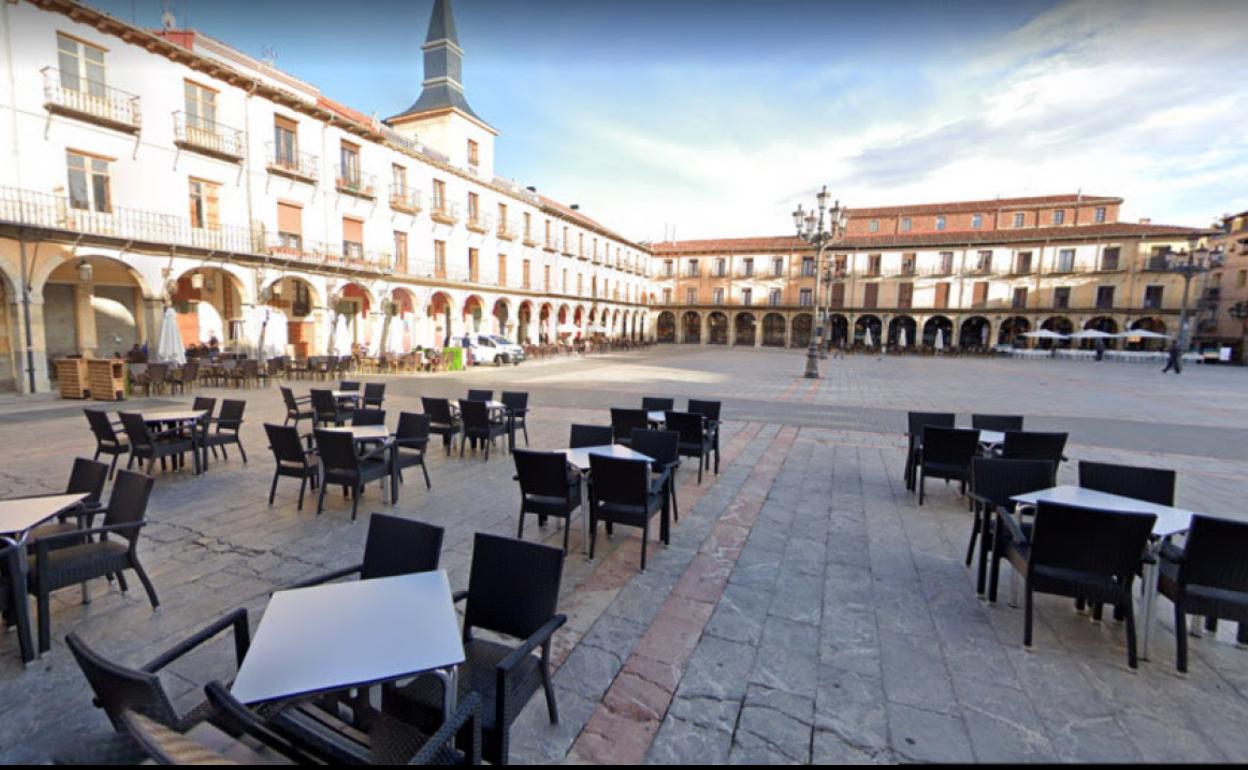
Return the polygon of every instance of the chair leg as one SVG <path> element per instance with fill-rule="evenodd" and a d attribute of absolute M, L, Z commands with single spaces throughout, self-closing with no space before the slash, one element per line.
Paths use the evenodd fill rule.
<path fill-rule="evenodd" d="M 139 578 L 143 586 L 151 604 L 154 610 L 159 607 L 159 601 L 153 585 L 144 569 L 136 557 L 132 555 L 130 559 L 130 565 Z"/>
<path fill-rule="evenodd" d="M 362 483 L 352 489 L 352 514 L 351 518 L 353 522 L 357 520 L 358 501 L 363 491 L 363 486 Z"/>
<path fill-rule="evenodd" d="M 648 525 L 649 519 L 647 518 L 642 527 L 641 556 L 641 571 L 645 572 L 646 562 L 648 539 Z"/>
<path fill-rule="evenodd" d="M 925 475 L 922 468 L 918 468 L 918 492 L 919 496 L 918 501 L 919 506 L 923 505 L 925 493 Z"/>
<path fill-rule="evenodd" d="M 968 568 L 972 564 L 976 541 L 979 536 L 981 527 L 980 512 L 980 505 L 977 501 L 973 510 L 973 521 L 972 530 L 968 544 L 965 559 L 965 564 Z"/>
<path fill-rule="evenodd" d="M 1024 619 L 1024 647 L 1031 647 L 1033 636 L 1033 589 L 1028 579 L 1025 589 L 1024 610 L 1025 614 Z"/>
<path fill-rule="evenodd" d="M 571 528 L 570 524 L 571 520 L 571 514 L 569 513 L 568 517 L 564 520 L 563 527 L 563 550 L 566 556 L 568 551 L 569 541 L 569 535 Z"/>
<path fill-rule="evenodd" d="M 1181 673 L 1187 673 L 1188 638 L 1187 619 L 1181 602 L 1174 602 L 1175 618 L 1176 656 L 1176 669 Z"/>
<path fill-rule="evenodd" d="M 1138 669 L 1138 661 L 1136 631 L 1133 604 L 1128 587 L 1126 602 L 1122 606 L 1124 618 L 1126 624 L 1128 655 L 1128 664 L 1131 669 Z M 1175 630 L 1182 636 L 1186 636 L 1186 628 L 1183 624 Z"/>
<path fill-rule="evenodd" d="M 235 442 L 237 446 L 242 459 L 245 464 L 247 463 L 247 456 L 244 449 L 240 438 L 236 437 Z"/>
<path fill-rule="evenodd" d="M 522 505 L 520 512 L 517 533 L 517 539 L 523 539 L 524 520 L 525 512 Z"/>
<path fill-rule="evenodd" d="M 269 506 L 272 506 L 274 502 L 276 487 L 280 475 L 276 470 L 272 480 L 270 493 L 268 501 Z M 301 488 L 301 495 L 302 493 L 302 486 Z"/>
<path fill-rule="evenodd" d="M 109 480 L 113 480 L 120 455 L 121 454 L 114 454 L 110 466 L 108 477 Z"/>
<path fill-rule="evenodd" d="M 591 514 L 590 525 L 590 538 L 589 559 L 592 561 L 595 555 L 597 522 Z"/>
<path fill-rule="evenodd" d="M 322 481 L 318 497 L 317 513 L 318 517 L 322 513 L 323 509 L 325 495 L 328 485 Z"/>
<path fill-rule="evenodd" d="M 425 464 L 422 456 L 420 465 L 422 470 L 422 473 L 426 482 L 427 489 L 431 491 L 431 483 L 427 468 Z"/>
<path fill-rule="evenodd" d="M 558 709 L 552 685 L 548 662 L 549 656 L 549 641 L 543 651 L 540 666 L 540 670 L 548 708 L 548 714 L 551 724 L 557 725 L 559 722 Z"/>
<path fill-rule="evenodd" d="M 301 512 L 304 498 L 305 490 L 308 480 L 308 476 L 302 476 L 301 481 L 300 488 L 298 497 L 297 510 Z"/>

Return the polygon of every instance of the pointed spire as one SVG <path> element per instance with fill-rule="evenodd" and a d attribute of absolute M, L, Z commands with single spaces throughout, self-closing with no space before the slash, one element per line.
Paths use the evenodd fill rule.
<path fill-rule="evenodd" d="M 451 0 L 435 0 L 425 42 L 422 47 L 424 54 L 424 77 L 420 97 L 405 111 L 387 120 L 391 121 L 411 115 L 450 108 L 458 110 L 478 121 L 485 123 L 469 106 L 464 95 L 462 76 L 463 50 L 459 47 Z"/>
<path fill-rule="evenodd" d="M 426 38 L 426 44 L 446 40 L 458 46 L 457 34 L 450 0 L 435 0 Z"/>

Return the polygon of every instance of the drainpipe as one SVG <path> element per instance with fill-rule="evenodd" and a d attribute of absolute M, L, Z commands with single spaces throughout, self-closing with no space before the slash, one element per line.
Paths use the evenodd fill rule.
<path fill-rule="evenodd" d="M 19 229 L 19 241 L 21 284 L 20 288 L 23 308 L 25 353 L 29 391 L 30 395 L 36 393 L 36 385 L 33 346 L 33 334 L 31 324 L 30 299 L 30 284 L 28 276 L 25 233 L 24 229 Z"/>
<path fill-rule="evenodd" d="M 16 78 L 13 60 L 8 3 L 0 3 L 0 18 L 3 22 L 4 32 L 4 42 L 10 99 L 10 116 L 12 132 L 12 151 L 16 185 L 19 191 L 19 213 L 21 209 L 20 191 L 22 188 L 19 133 L 17 119 Z M 27 265 L 25 230 L 19 227 L 18 234 L 20 261 L 20 291 L 23 310 L 25 353 L 29 390 L 31 394 L 36 392 L 33 345 L 33 333 L 31 327 L 30 292 Z"/>

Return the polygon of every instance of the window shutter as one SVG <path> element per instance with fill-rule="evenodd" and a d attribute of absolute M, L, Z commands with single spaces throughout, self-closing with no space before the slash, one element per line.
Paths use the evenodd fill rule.
<path fill-rule="evenodd" d="M 361 220 L 343 217 L 343 240 L 355 243 L 363 244 L 363 221 Z"/>
<path fill-rule="evenodd" d="M 206 226 L 208 230 L 219 230 L 219 185 L 213 184 L 204 184 L 203 187 L 205 200 L 206 216 Z"/>
<path fill-rule="evenodd" d="M 278 217 L 278 230 L 282 232 L 301 235 L 301 229 L 302 209 L 298 205 L 283 203 L 277 203 Z"/>

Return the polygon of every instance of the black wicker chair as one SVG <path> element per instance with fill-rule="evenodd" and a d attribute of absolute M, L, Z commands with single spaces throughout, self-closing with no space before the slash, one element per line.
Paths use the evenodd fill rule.
<path fill-rule="evenodd" d="M 1172 470 L 1086 461 L 1079 461 L 1078 466 L 1079 487 L 1134 498 L 1166 506 L 1174 506 L 1177 474 Z"/>
<path fill-rule="evenodd" d="M 196 396 L 194 399 L 191 407 L 192 411 L 206 411 L 205 417 L 211 419 L 215 410 L 217 399 L 212 397 Z"/>
<path fill-rule="evenodd" d="M 1054 463 L 1055 469 L 1059 467 L 1061 462 L 1066 459 L 1063 454 L 1068 437 L 1067 433 L 1007 431 L 1000 455 L 1007 459 L 1021 459 L 1046 460 Z"/>
<path fill-rule="evenodd" d="M 402 469 L 418 465 L 420 466 L 428 489 L 432 488 L 425 460 L 425 454 L 428 445 L 431 427 L 431 417 L 427 414 L 401 412 L 394 437 L 398 452 L 399 478 L 402 482 Z"/>
<path fill-rule="evenodd" d="M 518 449 L 513 454 L 522 498 L 517 534 L 517 538 L 523 538 L 525 514 L 538 515 L 539 526 L 545 526 L 547 516 L 564 519 L 563 552 L 567 553 L 571 516 L 582 504 L 580 477 L 578 472 L 569 469 L 566 455 L 562 452 L 542 452 Z"/>
<path fill-rule="evenodd" d="M 469 389 L 468 391 L 467 400 L 478 401 L 485 401 L 487 402 L 493 400 L 493 390 Z"/>
<path fill-rule="evenodd" d="M 39 614 L 39 653 L 50 650 L 51 630 L 50 594 L 54 591 L 96 578 L 114 576 L 123 592 L 128 589 L 122 571 L 132 569 L 142 582 L 153 609 L 159 606 L 156 591 L 138 559 L 137 550 L 140 531 L 145 524 L 145 512 L 154 481 L 150 476 L 123 470 L 117 476 L 101 526 L 75 530 L 38 539 L 34 544 L 35 554 L 31 561 L 28 591 L 36 597 Z M 110 540 L 108 535 L 117 535 L 121 540 Z"/>
<path fill-rule="evenodd" d="M 921 461 L 923 428 L 927 426 L 949 428 L 954 428 L 956 423 L 956 413 L 947 413 L 908 412 L 908 430 L 907 434 L 908 442 L 907 456 L 904 474 L 906 488 L 911 491 L 916 490 L 917 472 L 918 465 Z"/>
<path fill-rule="evenodd" d="M 125 738 L 127 747 L 133 746 L 138 756 L 123 760 L 125 764 L 139 764 L 145 760 L 157 765 L 225 765 L 244 764 L 255 765 L 272 764 L 275 757 L 257 750 L 214 728 L 196 728 L 185 734 L 174 731 L 137 712 L 125 711 L 121 718 L 125 734 L 118 734 L 118 739 Z M 305 764 L 317 762 L 311 755 L 286 756 L 293 763 Z M 99 757 L 92 764 L 110 764 L 126 755 L 110 754 L 106 757 Z M 74 759 L 59 759 L 56 764 L 78 764 Z"/>
<path fill-rule="evenodd" d="M 84 458 L 75 458 L 65 494 L 83 494 L 87 496 L 76 506 L 59 514 L 56 522 L 45 524 L 32 530 L 27 539 L 28 544 L 41 538 L 88 528 L 94 523 L 94 517 L 103 511 L 101 498 L 109 473 L 109 465 Z"/>
<path fill-rule="evenodd" d="M 367 483 L 385 480 L 391 473 L 389 447 L 382 445 L 362 454 L 356 454 L 354 436 L 344 431 L 316 429 L 314 435 L 323 470 L 318 499 L 318 515 L 322 513 L 326 491 L 330 485 L 341 485 L 350 492 L 352 500 L 352 521 L 357 518 L 359 500 Z"/>
<path fill-rule="evenodd" d="M 152 432 L 140 414 L 121 412 L 119 416 L 125 430 L 130 447 L 130 456 L 127 463 L 127 469 L 131 468 L 136 460 L 140 461 L 147 460 L 146 474 L 150 475 L 158 458 L 163 471 L 166 467 L 165 458 L 174 458 L 175 467 L 184 463 L 185 452 L 191 453 L 195 472 L 199 473 L 199 453 L 195 451 L 193 438 L 176 429 Z"/>
<path fill-rule="evenodd" d="M 509 760 L 510 726 L 539 688 L 544 688 L 551 724 L 558 724 L 558 712 L 550 677 L 550 651 L 553 634 L 566 623 L 566 616 L 556 613 L 564 556 L 562 550 L 544 545 L 479 533 L 475 535 L 468 589 L 456 599 L 466 599 L 463 634 L 466 660 L 460 667 L 458 679 L 461 703 L 471 691 L 478 694 L 482 703 L 482 755 L 485 760 L 505 765 Z M 383 687 L 382 711 L 426 730 L 434 730 L 442 720 L 442 682 L 432 677 L 420 677 L 404 687 Z M 519 646 L 474 637 L 473 628 L 520 640 Z M 533 655 L 540 647 L 540 657 Z"/>
<path fill-rule="evenodd" d="M 319 585 L 354 575 L 364 580 L 433 571 L 438 569 L 444 534 L 443 528 L 411 519 L 375 512 L 369 517 L 368 528 L 362 561 L 358 564 L 305 580 L 287 588 L 292 589 Z"/>
<path fill-rule="evenodd" d="M 527 429 L 528 403 L 529 394 L 525 392 L 513 392 L 503 391 L 500 400 L 507 408 L 508 415 L 512 437 L 510 445 L 515 446 L 514 435 L 516 430 L 521 429 L 524 435 L 526 447 L 530 444 Z"/>
<path fill-rule="evenodd" d="M 959 481 L 961 485 L 961 492 L 965 493 L 971 472 L 971 461 L 978 448 L 978 432 L 974 430 L 933 427 L 929 425 L 922 428 L 921 455 L 918 465 L 918 505 L 922 505 L 925 498 L 925 484 L 928 477 Z"/>
<path fill-rule="evenodd" d="M 1024 417 L 1017 415 L 1006 415 L 972 414 L 972 428 L 979 430 L 984 430 L 1000 432 L 1019 431 L 1024 431 Z"/>
<path fill-rule="evenodd" d="M 459 403 L 460 413 L 463 424 L 463 432 L 461 436 L 460 457 L 464 456 L 465 444 L 471 440 L 474 447 L 481 441 L 483 452 L 483 461 L 488 461 L 491 446 L 496 438 L 509 435 L 506 421 L 498 421 L 491 419 L 490 410 L 484 400 L 475 400 L 461 399 Z"/>
<path fill-rule="evenodd" d="M 379 409 L 383 406 L 385 395 L 386 385 L 383 383 L 368 383 L 364 385 L 363 406 L 367 408 Z"/>
<path fill-rule="evenodd" d="M 641 408 L 647 411 L 659 411 L 664 412 L 675 409 L 675 400 L 671 398 L 647 397 L 643 397 Z"/>
<path fill-rule="evenodd" d="M 351 424 L 354 426 L 385 426 L 386 410 L 370 408 L 360 408 L 353 411 L 351 415 Z"/>
<path fill-rule="evenodd" d="M 679 434 L 674 431 L 644 430 L 633 430 L 631 447 L 634 451 L 652 458 L 651 468 L 656 477 L 667 475 L 667 492 L 670 498 L 672 520 L 679 521 L 676 487 L 676 473 L 680 466 L 679 447 Z"/>
<path fill-rule="evenodd" d="M 310 392 L 312 405 L 314 414 L 313 419 L 314 428 L 326 425 L 343 426 L 351 410 L 341 408 L 339 402 L 334 398 L 333 391 L 313 388 Z"/>
<path fill-rule="evenodd" d="M 613 440 L 613 429 L 609 426 L 603 426 L 579 424 L 572 424 L 570 430 L 570 437 L 569 444 L 570 448 L 580 448 L 612 445 Z"/>
<path fill-rule="evenodd" d="M 1031 647 L 1033 633 L 1033 595 L 1038 592 L 1068 597 L 1094 604 L 1113 604 L 1125 620 L 1129 668 L 1138 668 L 1132 584 L 1156 519 L 1154 514 L 1115 512 L 1042 502 L 1038 505 L 1030 534 L 1026 532 L 1011 515 L 998 511 L 994 525 L 1008 531 L 1009 537 L 1000 552 L 993 555 L 994 585 L 1001 558 L 1005 558 L 1024 577 L 1024 646 Z"/>
<path fill-rule="evenodd" d="M 279 386 L 287 412 L 284 424 L 288 424 L 293 420 L 297 428 L 299 420 L 307 419 L 316 424 L 316 411 L 311 408 L 311 396 L 295 398 L 292 390 L 285 386 Z"/>
<path fill-rule="evenodd" d="M 634 430 L 644 430 L 649 427 L 648 412 L 643 409 L 611 408 L 610 412 L 614 443 L 626 446 L 631 446 L 631 438 Z"/>
<path fill-rule="evenodd" d="M 703 415 L 667 410 L 665 414 L 666 429 L 679 433 L 679 454 L 683 457 L 697 457 L 699 464 L 697 482 L 701 483 L 704 469 L 709 465 L 709 458 L 714 449 L 706 428 L 706 419 Z M 718 475 L 718 457 L 716 457 L 715 471 Z"/>
<path fill-rule="evenodd" d="M 112 479 L 120 455 L 126 454 L 131 450 L 128 441 L 122 436 L 117 433 L 115 429 L 120 423 L 113 424 L 106 412 L 93 409 L 84 409 L 91 430 L 97 442 L 96 450 L 93 459 L 98 460 L 101 454 L 113 456 L 109 468 L 108 478 Z"/>
<path fill-rule="evenodd" d="M 715 455 L 715 473 L 718 474 L 718 465 L 720 457 L 719 438 L 721 422 L 721 414 L 722 402 L 716 401 L 689 399 L 687 411 L 694 414 L 702 414 L 705 418 L 706 431 L 711 444 L 711 448 Z"/>
<path fill-rule="evenodd" d="M 338 390 L 349 392 L 359 392 L 361 389 L 361 383 L 357 381 L 350 381 L 342 380 L 340 382 Z"/>
<path fill-rule="evenodd" d="M 430 433 L 442 436 L 447 456 L 451 455 L 451 449 L 454 436 L 462 432 L 463 428 L 463 422 L 459 417 L 453 414 L 448 399 L 438 398 L 422 397 L 422 410 L 431 418 Z"/>
<path fill-rule="evenodd" d="M 247 464 L 247 456 L 241 440 L 241 427 L 243 423 L 246 406 L 245 400 L 223 400 L 219 417 L 204 421 L 204 430 L 201 437 L 202 446 L 212 451 L 214 457 L 219 446 L 223 458 L 228 460 L 227 446 L 231 444 L 237 446 L 244 463 Z"/>
<path fill-rule="evenodd" d="M 664 544 L 669 544 L 669 497 L 667 487 L 669 476 L 661 473 L 658 478 L 652 478 L 650 463 L 644 460 L 623 459 L 590 454 L 592 484 L 589 488 L 590 500 L 590 559 L 594 557 L 598 522 L 604 522 L 610 535 L 614 523 L 642 528 L 641 555 L 641 570 L 645 569 L 651 517 L 661 512 L 660 537 Z"/>
<path fill-rule="evenodd" d="M 301 512 L 305 491 L 310 480 L 313 491 L 317 488 L 320 475 L 319 460 L 315 451 L 305 449 L 295 426 L 279 425 L 266 423 L 264 427 L 275 462 L 275 471 L 271 485 L 268 505 L 273 505 L 278 479 L 282 477 L 297 478 L 301 481 L 297 507 Z"/>
<path fill-rule="evenodd" d="M 1188 642 L 1187 613 L 1205 616 L 1207 628 L 1216 629 L 1216 619 L 1234 620 L 1239 624 L 1237 638 L 1240 644 L 1248 644 L 1248 523 L 1195 515 L 1183 548 L 1165 542 L 1160 551 L 1158 591 L 1173 602 L 1175 611 L 1176 667 L 1179 672 L 1187 672 Z"/>
<path fill-rule="evenodd" d="M 971 566 L 977 540 L 980 546 L 977 576 L 977 593 L 984 594 L 986 590 L 988 555 L 996 547 L 997 537 L 1009 537 L 993 528 L 997 511 L 1014 512 L 1017 505 L 1011 499 L 1018 495 L 1043 489 L 1052 486 L 1054 467 L 1051 462 L 1039 460 L 1009 460 L 993 458 L 973 458 L 969 497 L 972 501 L 973 524 L 966 555 L 966 566 Z"/>

